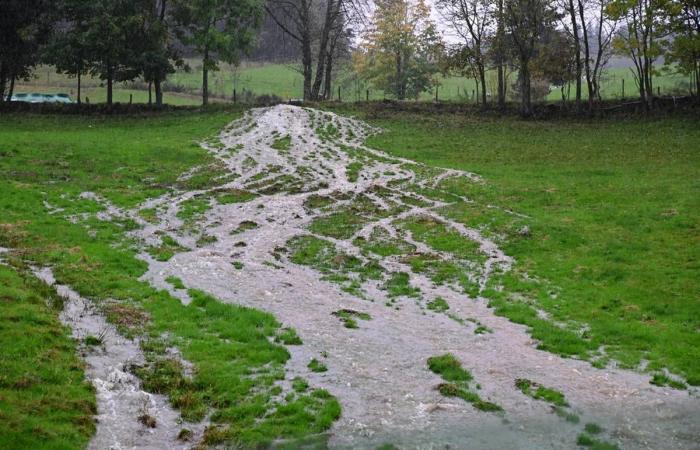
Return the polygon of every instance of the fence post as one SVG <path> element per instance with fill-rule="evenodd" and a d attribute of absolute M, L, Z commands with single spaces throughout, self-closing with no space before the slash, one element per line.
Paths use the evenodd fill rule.
<path fill-rule="evenodd" d="M 338 86 L 338 101 L 341 102 L 341 88 L 342 87 Z"/>
<path fill-rule="evenodd" d="M 657 86 L 657 96 L 660 97 L 660 86 Z"/>
<path fill-rule="evenodd" d="M 625 80 L 623 77 L 622 82 L 622 99 L 626 98 L 625 97 Z"/>
<path fill-rule="evenodd" d="M 435 102 L 437 103 L 439 100 L 438 91 L 439 93 L 439 87 L 440 86 L 436 85 L 435 90 Z"/>
<path fill-rule="evenodd" d="M 233 90 L 233 102 L 234 104 L 237 103 L 237 93 L 235 87 Z"/>
<path fill-rule="evenodd" d="M 131 105 L 133 100 L 133 94 L 130 94 L 129 104 Z"/>
<path fill-rule="evenodd" d="M 369 91 L 367 88 L 366 93 L 366 100 L 368 103 L 369 99 Z"/>

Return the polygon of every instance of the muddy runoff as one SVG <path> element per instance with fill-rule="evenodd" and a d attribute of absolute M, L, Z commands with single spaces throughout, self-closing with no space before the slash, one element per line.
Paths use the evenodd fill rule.
<path fill-rule="evenodd" d="M 172 192 L 143 204 L 134 211 L 121 211 L 105 203 L 107 216 L 128 216 L 142 225 L 134 234 L 145 248 L 140 255 L 150 266 L 143 278 L 156 287 L 166 289 L 185 303 L 189 301 L 186 290 L 174 288 L 165 278 L 179 277 L 187 288 L 200 289 L 223 301 L 271 312 L 284 325 L 295 328 L 304 345 L 288 347 L 287 380 L 301 376 L 339 398 L 343 416 L 332 426 L 330 444 L 333 448 L 374 448 L 386 442 L 401 448 L 559 449 L 576 448 L 576 438 L 588 421 L 605 428 L 599 437 L 628 449 L 696 448 L 700 427 L 697 418 L 700 405 L 696 394 L 649 385 L 649 375 L 612 368 L 596 369 L 587 362 L 562 358 L 539 350 L 525 328 L 493 314 L 480 294 L 494 273 L 509 271 L 513 262 L 485 232 L 454 221 L 440 213 L 448 202 L 471 202 L 468 198 L 438 195 L 445 180 L 460 179 L 469 183 L 486 183 L 477 174 L 430 168 L 365 147 L 364 138 L 379 131 L 360 121 L 313 109 L 282 105 L 252 110 L 203 145 L 227 171 L 216 189 Z M 368 278 L 349 273 L 341 284 L 315 266 L 293 263 L 290 243 L 302 236 L 322 241 L 359 264 L 376 264 L 381 277 Z M 454 283 L 435 284 L 427 274 L 414 271 L 404 255 L 374 256 L 361 247 L 379 236 L 400 241 L 414 254 L 459 263 L 474 289 L 468 294 Z M 456 397 L 444 397 L 436 388 L 443 380 L 427 368 L 427 358 L 451 352 L 473 375 L 479 397 L 501 406 L 503 412 L 485 412 Z M 471 261 L 458 261 L 453 253 L 433 249 L 401 224 L 411 220 L 435 223 L 473 243 L 478 255 Z M 514 384 L 521 377 L 563 392 L 569 405 L 564 415 L 547 403 L 525 396 Z M 355 211 L 363 218 L 348 232 L 320 231 L 313 224 L 340 211 Z M 159 245 L 166 237 L 178 244 L 178 249 L 168 261 L 158 261 L 145 250 L 147 246 Z M 403 272 L 416 295 L 393 295 L 386 287 L 387 280 Z M 333 315 L 341 309 L 367 313 L 372 320 L 361 320 L 357 328 L 347 328 Z M 180 214 L 192 199 L 208 200 L 209 210 L 193 219 Z M 425 303 L 440 296 L 449 306 L 450 315 L 427 310 Z M 329 367 L 323 374 L 310 371 L 306 364 L 314 357 Z M 138 209 L 158 211 L 154 222 L 141 220 Z M 251 194 L 242 201 L 217 201 L 225 195 Z M 355 217 L 350 213 L 336 225 L 339 230 Z M 480 325 L 491 332 L 474 333 Z"/>

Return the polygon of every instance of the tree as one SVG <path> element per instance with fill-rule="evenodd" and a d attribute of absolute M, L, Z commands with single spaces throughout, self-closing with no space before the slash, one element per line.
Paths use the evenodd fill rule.
<path fill-rule="evenodd" d="M 509 30 L 514 50 L 518 60 L 518 78 L 520 97 L 520 112 L 523 117 L 529 117 L 532 113 L 531 90 L 531 72 L 530 63 L 536 55 L 539 39 L 545 30 L 554 28 L 553 23 L 557 17 L 556 13 L 547 0 L 505 0 L 505 22 Z"/>
<path fill-rule="evenodd" d="M 494 19 L 497 17 L 493 8 L 495 4 L 490 0 L 437 0 L 437 6 L 450 25 L 451 29 L 455 31 L 462 41 L 460 45 L 461 49 L 454 51 L 451 60 L 455 66 L 463 70 L 468 66 L 474 74 L 477 84 L 477 92 L 481 88 L 482 105 L 487 103 L 486 82 L 486 68 L 485 47 L 486 41 L 489 37 Z M 459 55 L 465 58 L 460 62 Z"/>
<path fill-rule="evenodd" d="M 579 12 L 580 0 L 565 0 L 564 6 L 570 20 L 571 28 L 569 32 L 573 39 L 575 58 L 575 100 L 576 108 L 580 110 L 582 94 L 582 84 L 581 82 L 583 70 L 582 65 L 580 28 L 586 29 L 585 24 L 585 20 Z M 586 49 L 586 53 L 588 53 L 588 41 L 584 31 L 584 38 Z M 579 19 L 581 22 L 581 27 L 579 27 Z"/>
<path fill-rule="evenodd" d="M 330 79 L 332 68 L 332 60 L 340 38 L 344 32 L 343 28 L 350 14 L 350 10 L 357 12 L 362 9 L 362 0 L 269 0 L 265 7 L 269 17 L 290 37 L 299 44 L 301 56 L 301 70 L 303 78 L 303 95 L 305 100 L 318 100 L 329 95 Z M 314 59 L 317 66 L 314 71 Z M 314 58 L 314 46 L 316 55 Z"/>
<path fill-rule="evenodd" d="M 492 53 L 495 63 L 497 71 L 497 82 L 498 106 L 502 111 L 505 107 L 506 91 L 505 68 L 505 53 L 506 47 L 505 28 L 504 5 L 504 0 L 496 0 L 496 33 L 492 48 Z"/>
<path fill-rule="evenodd" d="M 538 43 L 536 55 L 531 62 L 530 66 L 533 78 L 544 82 L 548 94 L 550 85 L 558 87 L 562 94 L 562 98 L 564 98 L 564 88 L 572 81 L 577 78 L 579 55 L 573 38 L 568 33 L 554 29 L 545 32 Z"/>
<path fill-rule="evenodd" d="M 83 7 L 88 9 L 89 16 L 84 35 L 83 41 L 87 47 L 87 58 L 90 62 L 89 73 L 106 82 L 107 92 L 107 105 L 113 105 L 113 86 L 115 82 L 129 81 L 138 77 L 141 72 L 138 61 L 140 39 L 139 32 L 141 28 L 141 6 L 138 0 L 96 0 L 85 3 Z"/>
<path fill-rule="evenodd" d="M 10 99 L 13 93 L 15 80 L 28 78 L 33 68 L 39 62 L 41 46 L 47 42 L 50 37 L 55 16 L 55 4 L 48 0 L 4 0 L 0 5 L 0 103 Z"/>
<path fill-rule="evenodd" d="M 664 37 L 665 32 L 662 21 L 665 15 L 664 6 L 664 0 L 613 0 L 607 7 L 607 13 L 613 19 L 622 21 L 623 27 L 614 38 L 613 45 L 617 52 L 630 57 L 634 64 L 633 72 L 639 91 L 641 100 L 647 109 L 653 108 L 653 84 L 654 62 L 663 53 Z"/>
<path fill-rule="evenodd" d="M 696 0 L 677 0 L 666 4 L 669 16 L 668 31 L 673 34 L 674 38 L 669 46 L 665 61 L 667 68 L 672 66 L 681 73 L 691 76 L 694 82 L 695 95 L 700 97 L 700 2 Z"/>
<path fill-rule="evenodd" d="M 88 72 L 90 65 L 90 45 L 87 39 L 88 25 L 92 12 L 91 8 L 81 0 L 63 0 L 59 6 L 59 16 L 63 22 L 62 27 L 56 31 L 52 40 L 44 49 L 42 60 L 46 63 L 53 65 L 58 73 L 64 73 L 68 75 L 77 77 L 77 103 L 82 103 L 81 84 L 81 77 Z"/>
<path fill-rule="evenodd" d="M 432 84 L 432 75 L 438 71 L 437 61 L 442 45 L 433 22 L 429 19 L 429 10 L 423 0 L 418 0 L 410 4 L 408 0 L 384 0 L 378 3 L 372 19 L 371 25 L 364 35 L 358 51 L 353 55 L 355 68 L 362 77 L 370 81 L 377 87 L 390 92 L 399 100 L 417 96 Z"/>
<path fill-rule="evenodd" d="M 219 70 L 219 60 L 235 65 L 243 52 L 250 48 L 254 38 L 253 30 L 260 24 L 262 17 L 262 4 L 257 0 L 174 0 L 173 16 L 179 27 L 178 32 L 183 43 L 190 45 L 202 56 L 202 104 L 207 106 L 209 98 L 208 79 L 209 72 Z"/>
<path fill-rule="evenodd" d="M 163 102 L 162 84 L 166 79 L 168 75 L 175 72 L 175 65 L 180 66 L 184 64 L 178 52 L 171 43 L 171 34 L 167 20 L 168 0 L 142 0 L 143 4 L 141 34 L 138 65 L 145 81 L 149 83 L 149 104 L 150 100 L 150 85 L 153 84 L 155 88 L 156 106 L 162 106 Z"/>

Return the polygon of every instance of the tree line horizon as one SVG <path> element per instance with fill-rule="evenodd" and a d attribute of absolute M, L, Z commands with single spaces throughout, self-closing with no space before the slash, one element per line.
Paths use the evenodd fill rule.
<path fill-rule="evenodd" d="M 612 55 L 629 57 L 640 102 L 648 109 L 654 108 L 654 79 L 663 69 L 690 76 L 690 94 L 697 96 L 700 91 L 700 3 L 696 0 L 435 0 L 435 9 L 457 40 L 447 43 L 439 33 L 424 0 L 246 0 L 0 0 L 0 102 L 11 100 L 16 80 L 29 80 L 38 64 L 53 65 L 57 72 L 78 78 L 78 103 L 81 77 L 90 74 L 106 83 L 108 105 L 113 103 L 113 83 L 142 79 L 154 88 L 156 105 L 163 105 L 163 82 L 179 68 L 188 69 L 183 56 L 186 51 L 202 59 L 202 105 L 209 104 L 209 73 L 218 70 L 221 62 L 235 65 L 261 41 L 264 45 L 260 53 L 273 52 L 287 38 L 299 60 L 304 100 L 316 101 L 332 99 L 334 75 L 340 65 L 347 68 L 359 79 L 399 100 L 407 100 L 438 86 L 437 74 L 465 76 L 474 80 L 478 102 L 504 108 L 509 98 L 518 102 L 521 116 L 532 115 L 533 103 L 545 97 L 551 89 L 573 86 L 576 109 L 593 108 L 601 101 L 601 74 Z M 496 93 L 487 92 L 486 73 L 496 72 Z M 508 86 L 509 74 L 516 74 L 516 82 Z"/>

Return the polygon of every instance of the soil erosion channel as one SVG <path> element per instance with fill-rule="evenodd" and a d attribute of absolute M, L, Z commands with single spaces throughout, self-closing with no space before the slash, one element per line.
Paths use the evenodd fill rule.
<path fill-rule="evenodd" d="M 160 262 L 144 251 L 142 257 L 150 264 L 145 279 L 188 303 L 188 291 L 174 288 L 165 278 L 178 277 L 187 288 L 200 289 L 224 301 L 272 312 L 283 325 L 295 329 L 304 344 L 287 348 L 293 356 L 287 365 L 287 380 L 300 375 L 339 398 L 343 414 L 330 431 L 332 447 L 373 448 L 388 441 L 402 448 L 573 448 L 584 423 L 595 422 L 606 430 L 599 436 L 624 448 L 696 448 L 698 397 L 687 392 L 649 385 L 649 375 L 612 368 L 596 369 L 587 362 L 562 358 L 540 350 L 523 327 L 493 314 L 480 294 L 492 275 L 510 270 L 513 262 L 498 246 L 496 236 L 445 217 L 444 208 L 448 203 L 472 201 L 443 192 L 447 182 L 487 183 L 473 173 L 431 168 L 364 147 L 365 137 L 379 131 L 356 120 L 316 110 L 283 105 L 252 110 L 204 145 L 229 172 L 215 190 L 168 193 L 139 207 L 157 210 L 157 219 L 145 223 L 136 233 L 145 246 L 159 245 L 166 236 L 178 246 L 173 257 Z M 503 411 L 485 411 L 436 387 L 445 381 L 427 367 L 428 358 L 451 353 L 474 376 L 468 389 L 490 405 L 498 405 Z M 518 378 L 562 392 L 568 405 L 560 406 L 524 394 Z M 205 201 L 206 209 L 198 215 L 184 216 L 181 211 L 192 201 Z M 306 367 L 314 357 L 329 369 L 317 373 Z M 121 212 L 109 207 L 106 214 L 137 216 L 136 211 Z"/>

